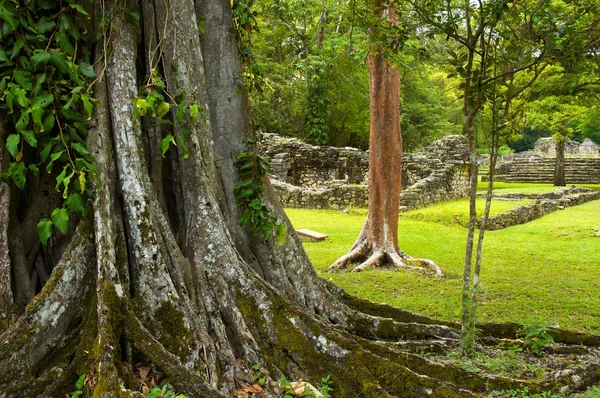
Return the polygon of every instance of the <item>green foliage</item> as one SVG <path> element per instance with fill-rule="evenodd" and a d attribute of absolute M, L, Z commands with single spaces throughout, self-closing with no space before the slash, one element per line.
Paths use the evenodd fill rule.
<path fill-rule="evenodd" d="M 534 354 L 539 355 L 543 354 L 544 347 L 554 344 L 554 339 L 549 332 L 549 328 L 545 325 L 540 324 L 534 321 L 533 317 L 528 317 L 519 331 L 518 336 L 524 339 L 526 345 Z"/>
<path fill-rule="evenodd" d="M 252 35 L 253 32 L 259 32 L 259 24 L 257 18 L 258 12 L 253 10 L 254 0 L 234 0 L 232 6 L 232 16 L 236 34 L 236 41 L 243 66 L 244 88 L 250 92 L 263 90 L 265 72 L 262 64 L 257 61 L 253 52 Z"/>
<path fill-rule="evenodd" d="M 329 132 L 327 107 L 328 103 L 327 96 L 327 89 L 325 75 L 325 64 L 321 59 L 316 59 L 308 64 L 307 68 L 309 73 L 306 112 L 305 118 L 306 122 L 306 141 L 316 145 L 327 145 L 329 142 Z"/>
<path fill-rule="evenodd" d="M 86 374 L 82 374 L 78 379 L 76 382 L 75 386 L 76 390 L 71 394 L 71 398 L 76 398 L 82 396 L 84 393 L 83 388 L 84 390 L 84 386 L 85 380 L 87 376 Z"/>
<path fill-rule="evenodd" d="M 156 68 L 152 68 L 151 73 L 147 76 L 138 96 L 133 100 L 133 109 L 134 121 L 137 121 L 139 116 L 150 116 L 156 123 L 163 124 L 173 124 L 169 117 L 172 109 L 174 113 L 175 136 L 169 133 L 161 141 L 158 146 L 164 158 L 171 145 L 180 147 L 183 153 L 184 158 L 189 157 L 189 152 L 185 144 L 185 137 L 192 134 L 191 130 L 183 128 L 182 123 L 188 113 L 192 123 L 196 122 L 198 115 L 205 123 L 206 120 L 203 109 L 193 102 L 194 96 L 189 100 L 186 92 L 181 88 L 177 94 L 173 96 L 167 91 L 166 85 L 162 77 Z"/>
<path fill-rule="evenodd" d="M 283 375 L 282 375 L 279 381 L 279 384 L 282 389 L 284 389 L 284 398 L 291 398 L 299 396 L 302 397 L 315 397 L 315 393 L 307 386 L 304 391 L 299 395 L 294 393 L 291 388 L 291 384 L 289 380 Z M 326 377 L 321 378 L 321 383 L 317 390 L 323 395 L 323 398 L 330 398 L 333 396 L 329 393 L 334 390 L 332 387 L 332 382 L 329 375 Z"/>
<path fill-rule="evenodd" d="M 38 176 L 42 167 L 51 175 L 55 165 L 63 169 L 56 178 L 56 190 L 60 192 L 65 201 L 60 209 L 55 209 L 51 218 L 41 220 L 37 230 L 41 241 L 45 245 L 55 226 L 63 233 L 68 233 L 69 213 L 85 215 L 85 203 L 91 195 L 89 180 L 95 180 L 96 169 L 93 157 L 86 148 L 85 142 L 88 132 L 88 121 L 92 115 L 94 103 L 98 101 L 92 97 L 91 90 L 96 75 L 92 63 L 90 50 L 97 39 L 90 27 L 90 18 L 83 4 L 73 0 L 67 1 L 68 7 L 59 2 L 45 2 L 43 8 L 35 2 L 11 0 L 3 2 L 0 9 L 0 49 L 0 109 L 9 116 L 8 129 L 13 132 L 6 138 L 6 148 L 11 157 L 8 168 L 1 175 L 5 181 L 11 180 L 19 189 L 26 189 L 27 180 L 32 176 Z"/>
<path fill-rule="evenodd" d="M 145 394 L 145 398 L 188 398 L 183 394 L 179 394 L 175 393 L 170 385 L 166 384 L 161 387 L 155 387 Z"/>
<path fill-rule="evenodd" d="M 240 181 L 234 186 L 234 194 L 237 200 L 239 206 L 242 210 L 242 215 L 239 222 L 242 227 L 249 223 L 251 234 L 255 235 L 261 232 L 265 241 L 275 232 L 279 246 L 284 243 L 287 230 L 285 225 L 277 223 L 277 218 L 267 207 L 262 201 L 262 195 L 265 189 L 264 178 L 270 170 L 269 160 L 256 152 L 255 146 L 260 139 L 260 133 L 256 133 L 254 137 L 248 136 L 243 139 L 247 150 L 237 155 L 234 165 L 238 170 Z"/>

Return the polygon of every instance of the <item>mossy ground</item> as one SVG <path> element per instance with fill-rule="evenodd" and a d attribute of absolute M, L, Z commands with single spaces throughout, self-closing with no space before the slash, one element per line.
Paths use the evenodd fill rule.
<path fill-rule="evenodd" d="M 556 212 L 526 224 L 486 233 L 482 266 L 482 295 L 478 315 L 479 321 L 509 321 L 522 323 L 529 318 L 547 324 L 557 324 L 564 328 L 599 334 L 600 330 L 600 261 L 600 237 L 596 237 L 596 231 L 600 231 L 600 201 L 594 201 L 583 205 Z M 459 320 L 461 287 L 466 229 L 459 223 L 446 222 L 467 211 L 467 202 L 465 200 L 440 204 L 423 209 L 404 213 L 399 222 L 399 242 L 402 249 L 412 256 L 433 259 L 447 275 L 444 279 L 436 279 L 417 272 L 373 271 L 358 273 L 327 273 L 326 268 L 348 250 L 358 235 L 367 212 L 360 209 L 345 213 L 341 211 L 290 209 L 285 210 L 296 228 L 308 228 L 329 235 L 329 240 L 317 243 L 308 242 L 304 245 L 318 273 L 342 287 L 350 293 L 376 302 L 387 303 L 401 308 L 452 321 Z M 497 187 L 505 191 L 544 192 L 555 189 L 549 184 L 521 185 L 500 183 Z M 514 206 L 515 202 L 496 201 L 492 213 L 498 212 L 507 205 Z M 480 189 L 485 189 L 485 184 L 481 184 Z"/>

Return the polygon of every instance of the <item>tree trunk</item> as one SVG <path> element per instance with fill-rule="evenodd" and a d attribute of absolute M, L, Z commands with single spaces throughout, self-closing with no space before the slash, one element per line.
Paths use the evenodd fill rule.
<path fill-rule="evenodd" d="M 566 186 L 565 171 L 565 152 L 566 136 L 562 136 L 559 140 L 556 141 L 556 156 L 555 160 L 554 181 L 554 186 Z"/>
<path fill-rule="evenodd" d="M 370 130 L 368 182 L 369 186 L 369 197 L 368 216 L 358 237 L 349 252 L 330 266 L 329 270 L 345 268 L 349 262 L 362 262 L 351 271 L 356 272 L 379 266 L 388 265 L 399 268 L 417 268 L 407 264 L 416 263 L 427 266 L 438 276 L 442 276 L 442 272 L 436 264 L 429 260 L 412 258 L 399 249 L 398 242 L 398 215 L 400 202 L 402 167 L 402 139 L 400 127 L 400 72 L 391 65 L 382 48 L 370 51 L 368 56 L 370 96 Z M 380 11 L 379 17 L 386 18 L 393 25 L 398 24 L 398 17 L 394 10 L 388 7 Z"/>
<path fill-rule="evenodd" d="M 224 397 L 242 393 L 261 375 L 266 381 L 260 388 L 269 396 L 283 396 L 277 381 L 283 375 L 292 380 L 303 378 L 316 385 L 323 376 L 331 375 L 336 397 L 468 397 L 487 389 L 517 389 L 527 386 L 531 392 L 554 386 L 555 382 L 537 385 L 532 381 L 483 376 L 417 354 L 425 344 L 448 349 L 457 339 L 459 326 L 351 297 L 316 275 L 297 237 L 290 231 L 282 247 L 272 238 L 252 236 L 236 222 L 239 215 L 232 188 L 237 178 L 233 162 L 246 132 L 245 101 L 239 94 L 240 68 L 231 28 L 231 11 L 228 0 L 193 3 L 183 0 L 144 2 L 140 17 L 143 45 L 137 45 L 137 26 L 126 22 L 122 3 L 106 9 L 97 1 L 96 12 L 111 18 L 111 55 L 104 61 L 102 44 L 98 49 L 96 68 L 100 77 L 93 89 L 97 102 L 87 138 L 87 147 L 95 156 L 100 188 L 96 190 L 89 216 L 83 217 L 66 237 L 64 250 L 56 250 L 58 261 L 45 284 L 13 320 L 14 306 L 0 331 L 0 397 L 59 397 L 73 391 L 78 375 L 88 373 L 85 389 L 96 397 L 139 397 L 140 382 L 131 371 L 131 364 L 148 361 L 180 392 L 192 397 Z M 132 103 L 138 95 L 139 83 L 152 65 L 162 73 L 171 93 L 183 86 L 205 110 L 207 122 L 186 116 L 179 127 L 188 130 L 189 158 L 180 146 L 170 150 L 166 159 L 154 159 L 157 130 L 150 119 L 141 123 L 133 117 Z M 9 297 L 0 296 L 8 306 L 22 293 L 6 274 L 6 242 L 0 230 L 0 292 L 10 292 Z M 264 202 L 291 231 L 291 226 L 267 181 Z M 489 338 L 515 336 L 514 328 L 482 325 Z M 578 342 L 598 346 L 598 338 L 573 334 Z M 374 236 L 391 236 L 391 216 L 384 213 L 389 230 L 381 229 Z M 0 202 L 0 217 L 14 217 L 4 200 Z M 147 50 L 156 45 L 160 36 L 160 57 L 153 59 Z M 35 230 L 23 227 L 24 242 L 35 236 Z M 206 20 L 206 35 L 199 35 L 198 19 Z M 19 214 L 24 214 L 34 202 L 20 203 Z M 44 196 L 43 192 L 25 186 L 28 194 Z M 59 238 L 50 240 L 48 251 L 60 243 Z"/>

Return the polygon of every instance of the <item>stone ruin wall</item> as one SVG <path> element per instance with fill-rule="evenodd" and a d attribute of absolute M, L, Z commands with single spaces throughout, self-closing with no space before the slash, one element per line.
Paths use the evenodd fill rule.
<path fill-rule="evenodd" d="M 517 153 L 513 155 L 499 157 L 495 172 L 495 181 L 542 183 L 552 183 L 554 179 L 554 173 L 556 150 L 556 143 L 552 137 L 544 137 L 537 140 L 533 150 Z M 564 148 L 566 152 L 565 161 L 565 176 L 567 184 L 600 184 L 600 147 L 587 137 L 582 143 L 568 139 Z M 479 161 L 485 167 L 489 167 L 489 157 L 481 156 Z M 488 181 L 488 175 L 482 175 L 482 181 Z"/>
<path fill-rule="evenodd" d="M 580 143 L 567 137 L 565 145 L 565 153 L 569 155 L 600 155 L 600 147 L 589 138 L 584 139 L 584 141 Z M 556 141 L 551 137 L 541 137 L 535 143 L 532 152 L 542 155 L 556 156 Z"/>
<path fill-rule="evenodd" d="M 271 181 L 284 206 L 299 208 L 340 209 L 350 207 L 368 207 L 367 173 L 368 169 L 368 153 L 354 148 L 340 148 L 324 146 L 313 146 L 292 138 L 285 138 L 271 134 L 265 134 L 261 147 L 261 153 L 271 159 Z M 468 196 L 469 180 L 469 164 L 466 138 L 459 136 L 447 136 L 433 143 L 422 153 L 403 154 L 403 191 L 401 195 L 401 206 L 408 208 L 418 208 L 439 202 Z"/>

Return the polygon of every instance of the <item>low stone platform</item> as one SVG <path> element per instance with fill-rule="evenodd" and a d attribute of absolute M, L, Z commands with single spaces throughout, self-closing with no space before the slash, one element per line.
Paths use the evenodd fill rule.
<path fill-rule="evenodd" d="M 501 199 L 517 200 L 520 199 L 536 199 L 536 203 L 528 206 L 518 206 L 506 212 L 493 216 L 489 218 L 486 226 L 486 230 L 498 230 L 529 222 L 542 217 L 553 212 L 570 207 L 580 205 L 595 200 L 600 199 L 600 191 L 595 191 L 587 188 L 573 187 L 542 194 L 522 194 L 518 193 L 498 194 L 494 194 L 494 200 Z M 479 193 L 479 197 L 486 196 Z"/>

